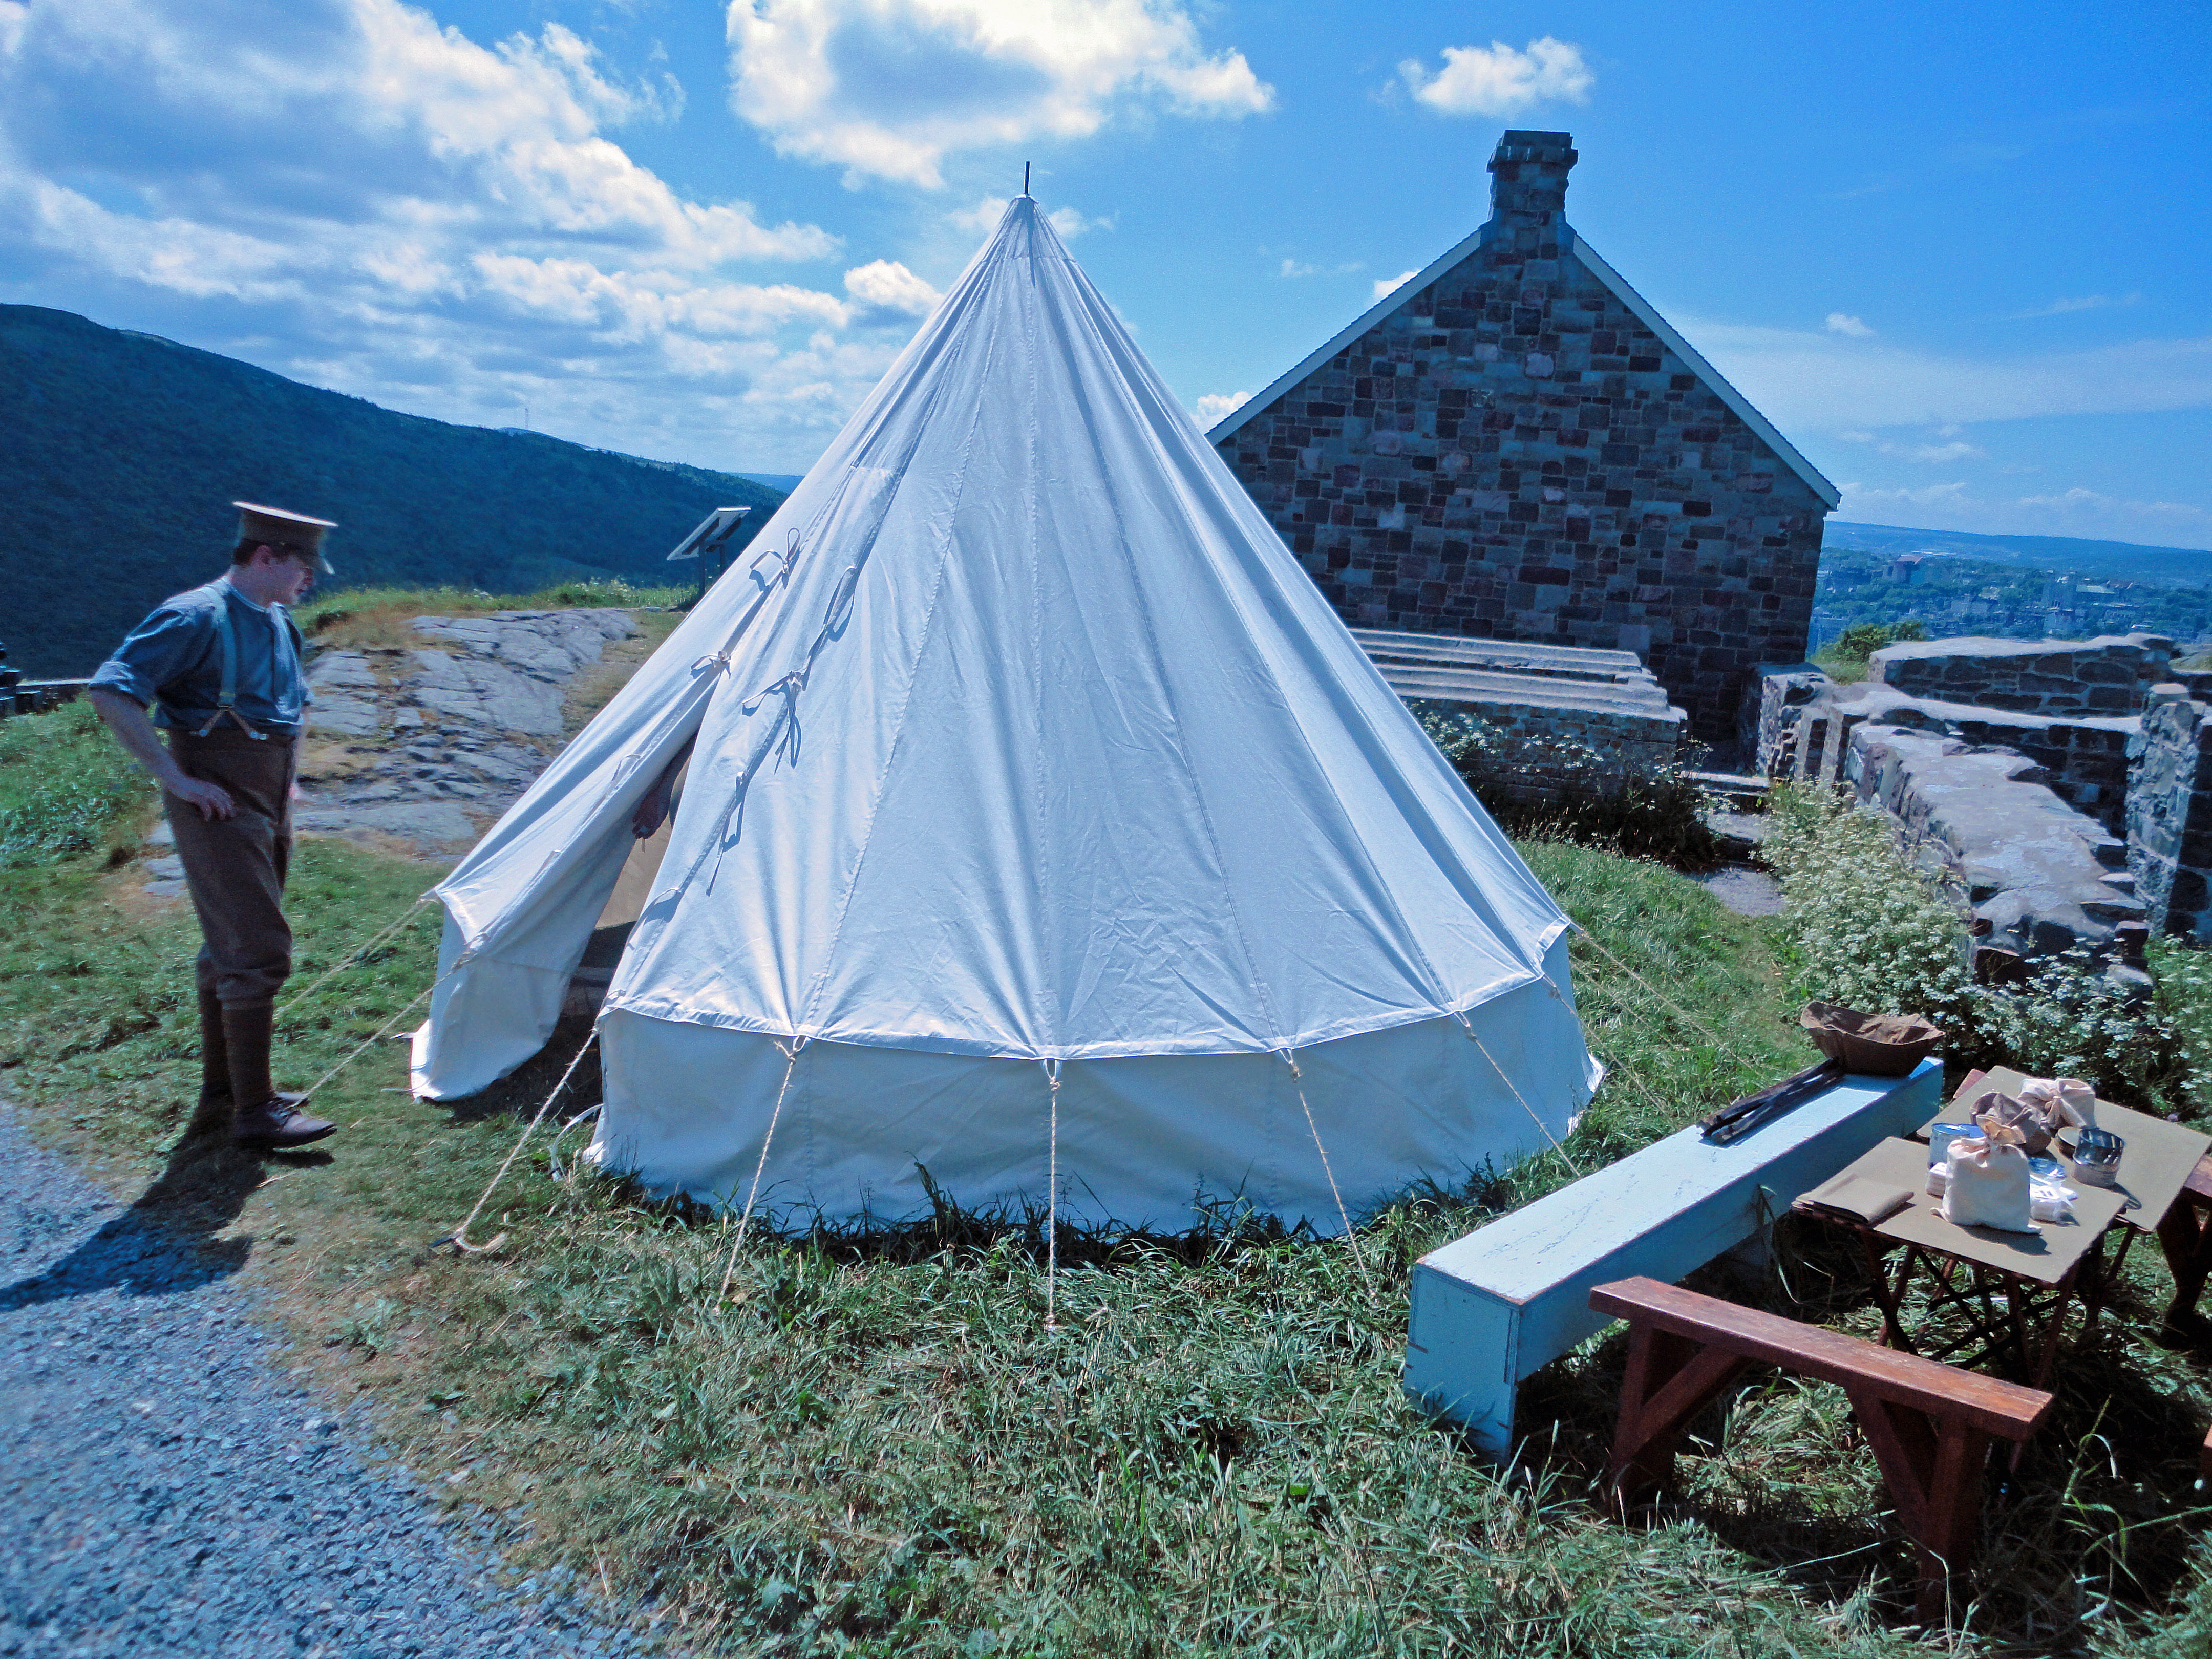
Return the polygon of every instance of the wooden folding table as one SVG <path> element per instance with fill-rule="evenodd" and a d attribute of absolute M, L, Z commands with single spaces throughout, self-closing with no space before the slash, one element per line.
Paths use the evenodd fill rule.
<path fill-rule="evenodd" d="M 2120 1136 L 2126 1144 L 2119 1168 L 2120 1190 L 2128 1200 L 2120 1216 L 2131 1230 L 2110 1270 L 2115 1273 L 2135 1233 L 2156 1232 L 2176 1289 L 2166 1318 L 2169 1330 L 2187 1340 L 2203 1340 L 2212 1330 L 2193 1310 L 2212 1267 L 2212 1135 L 2100 1100 L 2096 1104 L 2097 1122 Z M 2009 1067 L 1970 1073 L 1937 1121 L 1963 1122 L 1975 1098 L 1991 1089 L 2014 1096 L 2028 1079 Z"/>
<path fill-rule="evenodd" d="M 2094 1325 L 2111 1273 L 2100 1260 L 2102 1238 L 2128 1202 L 2118 1191 L 2081 1187 L 2070 1223 L 2042 1223 L 2033 1234 L 1957 1225 L 1942 1216 L 1940 1200 L 1928 1194 L 1929 1149 L 1923 1143 L 1893 1138 L 1881 1143 L 1842 1172 L 1911 1193 L 1905 1207 L 1872 1224 L 1797 1200 L 1796 1209 L 1856 1235 L 1866 1255 L 1884 1316 L 1884 1343 L 1906 1352 L 1967 1365 L 2009 1352 L 2021 1380 L 2039 1389 L 2049 1376 L 2069 1302 L 2079 1294 L 2085 1309 L 2084 1334 Z M 1966 1321 L 1963 1332 L 1941 1340 L 1916 1337 L 1906 1328 L 1903 1301 L 1914 1274 L 1925 1267 L 1935 1284 L 1929 1310 L 1956 1310 Z M 1893 1275 L 1881 1258 L 1901 1245 L 1903 1254 Z"/>

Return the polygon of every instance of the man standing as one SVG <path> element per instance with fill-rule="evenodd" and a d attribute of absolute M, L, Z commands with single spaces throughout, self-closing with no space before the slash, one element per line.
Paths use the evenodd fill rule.
<path fill-rule="evenodd" d="M 293 842 L 292 797 L 305 700 L 299 633 L 287 610 L 328 566 L 320 545 L 332 522 L 240 501 L 241 524 L 229 571 L 212 582 L 164 601 L 129 635 L 89 683 L 94 706 L 125 750 L 158 781 L 204 939 L 196 963 L 203 1057 L 198 1125 L 228 1114 L 234 1142 L 261 1151 L 297 1147 L 329 1135 L 336 1126 L 302 1111 L 303 1097 L 277 1091 L 270 1069 L 276 995 L 291 970 L 291 933 L 281 906 Z"/>

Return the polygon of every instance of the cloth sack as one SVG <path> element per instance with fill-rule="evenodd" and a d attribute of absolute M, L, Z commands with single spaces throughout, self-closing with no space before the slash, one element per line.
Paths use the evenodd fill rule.
<path fill-rule="evenodd" d="M 2064 1122 L 2078 1129 L 2097 1127 L 2095 1117 L 2096 1097 L 2090 1085 L 2078 1079 L 2060 1079 L 2056 1080 L 2056 1087 L 2058 1091 L 2060 1109 Z"/>
<path fill-rule="evenodd" d="M 2004 1127 L 2017 1129 L 2027 1156 L 2040 1155 L 2048 1150 L 2058 1123 L 2056 1087 L 2046 1083 L 2030 1082 L 2017 1098 L 1995 1091 L 1985 1092 L 1977 1099 L 1972 1109 L 1972 1117 L 1978 1124 L 1986 1117 Z M 2044 1113 L 2045 1095 L 2030 1096 L 2039 1088 L 2046 1092 L 2051 1115 L 2047 1121 Z"/>
<path fill-rule="evenodd" d="M 2022 1106 L 2032 1111 L 2046 1129 L 2054 1133 L 2063 1127 L 2095 1127 L 2095 1097 L 2091 1085 L 2079 1079 L 2063 1078 L 2052 1079 L 2031 1079 L 2021 1088 L 2018 1098 Z M 2030 1146 L 2032 1155 L 2039 1149 Z"/>
<path fill-rule="evenodd" d="M 2031 1212 L 2031 1177 L 2024 1131 L 2014 1123 L 1996 1121 L 1993 1115 L 1978 1119 L 1984 1133 L 1979 1137 L 1954 1140 L 1948 1150 L 1948 1178 L 1942 1212 L 1954 1224 L 1986 1227 L 2014 1232 L 2038 1231 Z"/>

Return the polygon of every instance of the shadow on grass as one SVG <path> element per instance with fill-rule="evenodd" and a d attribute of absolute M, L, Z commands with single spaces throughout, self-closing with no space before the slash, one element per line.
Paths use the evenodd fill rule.
<path fill-rule="evenodd" d="M 298 1168 L 328 1165 L 332 1158 L 321 1151 L 261 1154 L 238 1149 L 228 1139 L 228 1104 L 220 1114 L 196 1116 L 171 1152 L 161 1173 L 131 1206 L 48 1267 L 0 1290 L 0 1309 L 15 1309 L 114 1290 L 137 1296 L 161 1296 L 192 1291 L 238 1273 L 251 1252 L 252 1240 L 216 1237 L 240 1216 L 250 1194 L 264 1183 L 267 1164 Z"/>
<path fill-rule="evenodd" d="M 456 1124 L 473 1124 L 507 1115 L 527 1121 L 538 1113 L 592 1032 L 592 1019 L 588 1016 L 562 1017 L 540 1051 L 505 1076 L 475 1094 L 439 1103 Z M 563 1123 L 602 1098 L 600 1058 L 597 1046 L 581 1057 L 545 1120 L 547 1127 Z"/>
<path fill-rule="evenodd" d="M 2050 1382 L 2056 1407 L 2014 1471 L 2003 1443 L 1994 1444 L 1985 1472 L 1978 1548 L 1956 1603 L 1964 1623 L 1982 1638 L 2037 1653 L 2081 1644 L 2111 1611 L 2147 1618 L 2170 1612 L 2190 1586 L 2192 1553 L 2204 1539 L 2212 1509 L 2195 1483 L 2203 1427 L 2191 1403 L 2144 1370 L 2132 1334 L 2110 1313 L 2084 1341 L 2077 1309 Z M 1841 1390 L 1759 1369 L 1725 1393 L 1688 1425 L 1674 1480 L 1663 1497 L 1627 1517 L 1637 1527 L 1697 1526 L 1814 1598 L 1839 1606 L 1864 1595 L 1893 1624 L 1911 1620 L 1917 1559 Z M 1615 1330 L 1580 1355 L 1544 1368 L 1522 1386 L 1520 1459 L 1547 1478 L 1563 1477 L 1600 1507 L 1628 1348 L 1626 1330 Z M 1812 1323 L 1874 1328 L 1866 1269 L 1856 1252 L 1823 1239 L 1818 1228 L 1787 1217 L 1779 1232 L 1784 1275 L 1707 1282 L 1718 1266 L 1692 1277 L 1691 1287 Z"/>

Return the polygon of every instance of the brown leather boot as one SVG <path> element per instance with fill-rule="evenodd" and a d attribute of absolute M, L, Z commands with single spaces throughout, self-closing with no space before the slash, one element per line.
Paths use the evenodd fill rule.
<path fill-rule="evenodd" d="M 187 1139 L 218 1136 L 227 1132 L 233 1117 L 233 1100 L 222 1004 L 211 988 L 204 985 L 198 988 L 198 1010 L 202 1056 L 202 1074 L 198 1100 L 185 1133 Z"/>
<path fill-rule="evenodd" d="M 222 1002 L 211 988 L 200 987 L 198 994 L 198 1013 L 202 1053 L 201 1103 L 207 1103 L 218 1097 L 227 1101 L 231 1097 L 232 1087 Z"/>
<path fill-rule="evenodd" d="M 273 1038 L 274 1003 L 223 1006 L 222 1018 L 234 1109 L 231 1133 L 234 1144 L 263 1150 L 283 1150 L 311 1143 L 334 1133 L 335 1124 L 310 1116 L 301 1109 L 303 1096 L 281 1094 L 274 1088 L 270 1070 L 270 1052 Z"/>
<path fill-rule="evenodd" d="M 258 1150 L 279 1151 L 294 1149 L 317 1141 L 335 1132 L 336 1124 L 306 1114 L 296 1103 L 305 1097 L 277 1094 L 257 1109 L 235 1113 L 231 1138 L 239 1146 Z"/>

